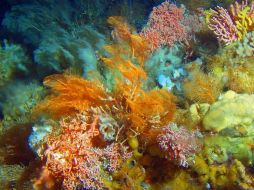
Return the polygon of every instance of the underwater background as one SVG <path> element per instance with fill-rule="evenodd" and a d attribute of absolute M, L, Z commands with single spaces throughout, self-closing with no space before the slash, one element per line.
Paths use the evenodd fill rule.
<path fill-rule="evenodd" d="M 254 190 L 254 39 L 254 0 L 177 0 L 173 1 L 151 0 L 0 0 L 0 190 L 170 190 Z"/>

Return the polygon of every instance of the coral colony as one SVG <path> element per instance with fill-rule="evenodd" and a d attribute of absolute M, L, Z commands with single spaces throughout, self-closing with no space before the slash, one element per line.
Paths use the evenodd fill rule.
<path fill-rule="evenodd" d="M 0 106 L 1 110 L 0 131 L 0 189 L 41 190 L 227 190 L 254 190 L 254 184 L 254 44 L 254 0 L 236 1 L 232 0 L 212 1 L 184 0 L 159 2 L 118 0 L 114 1 L 97 0 L 53 1 L 26 1 L 19 3 L 6 0 L 6 11 L 3 4 L 0 33 Z"/>

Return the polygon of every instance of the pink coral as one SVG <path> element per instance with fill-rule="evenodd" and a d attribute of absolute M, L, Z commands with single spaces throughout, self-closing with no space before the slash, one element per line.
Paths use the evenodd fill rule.
<path fill-rule="evenodd" d="M 197 142 L 196 134 L 193 132 L 188 131 L 186 128 L 182 127 L 177 127 L 176 123 L 171 123 L 171 124 L 162 128 L 163 132 L 162 134 L 158 135 L 157 140 L 161 149 L 166 155 L 166 159 L 177 161 L 177 163 L 181 166 L 186 167 L 189 165 L 188 160 L 188 158 L 194 154 L 199 147 L 198 143 Z"/>
<path fill-rule="evenodd" d="M 252 22 L 254 15 L 254 1 L 251 1 L 249 4 L 247 0 L 240 2 L 240 4 L 236 2 L 230 6 L 230 10 L 228 11 L 222 7 L 217 6 L 215 10 L 213 10 L 207 11 L 207 18 L 208 26 L 215 34 L 219 40 L 223 42 L 227 45 L 237 40 L 241 40 L 248 32 L 253 31 L 253 22 Z"/>
<path fill-rule="evenodd" d="M 234 22 L 227 10 L 222 7 L 217 6 L 217 8 L 216 10 L 212 10 L 212 15 L 209 21 L 208 27 L 214 32 L 219 40 L 225 42 L 226 44 L 230 44 L 232 42 L 237 40 L 237 33 L 238 31 Z"/>
<path fill-rule="evenodd" d="M 151 47 L 150 47 L 152 52 L 153 51 L 160 47 L 164 45 L 171 47 L 177 42 L 184 41 L 187 37 L 187 32 L 185 28 L 182 24 L 181 22 L 183 21 L 184 17 L 183 15 L 184 11 L 182 8 L 178 8 L 175 4 L 171 4 L 167 1 L 156 7 L 154 7 L 152 12 L 149 18 L 148 25 L 148 26 L 144 28 L 140 34 L 143 37 L 150 43 Z"/>
<path fill-rule="evenodd" d="M 54 177 L 63 180 L 63 185 L 65 189 L 74 189 L 78 187 L 81 187 L 89 189 L 103 189 L 103 184 L 102 179 L 106 177 L 108 172 L 116 171 L 120 166 L 123 161 L 131 156 L 131 153 L 128 153 L 124 147 L 116 143 L 100 148 L 95 148 L 93 142 L 94 138 L 98 137 L 99 133 L 97 128 L 98 120 L 98 116 L 93 117 L 93 122 L 89 122 L 89 118 L 84 114 L 77 114 L 75 117 L 62 119 L 60 124 L 63 129 L 59 135 L 55 136 L 50 136 L 47 140 L 47 145 L 48 147 L 45 153 L 46 167 Z"/>

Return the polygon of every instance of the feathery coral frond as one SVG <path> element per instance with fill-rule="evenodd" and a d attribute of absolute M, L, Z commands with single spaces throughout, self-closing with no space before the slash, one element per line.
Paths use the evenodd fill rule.
<path fill-rule="evenodd" d="M 144 93 L 133 100 L 128 99 L 127 102 L 131 110 L 129 117 L 132 118 L 133 122 L 133 126 L 136 126 L 138 131 L 143 132 L 145 131 L 142 131 L 148 129 L 147 126 L 149 126 L 158 127 L 164 125 L 173 119 L 173 114 L 176 108 L 174 103 L 174 97 L 167 91 L 163 89 L 160 90 L 155 90 L 148 92 Z"/>
<path fill-rule="evenodd" d="M 94 82 L 86 80 L 78 76 L 70 75 L 63 75 L 57 74 L 46 77 L 44 81 L 44 85 L 50 88 L 52 92 L 48 97 L 37 106 L 34 110 L 35 113 L 46 112 L 52 117 L 58 118 L 62 116 L 71 115 L 81 111 L 84 111 L 92 106 L 97 106 L 102 105 L 106 103 L 105 101 L 107 97 L 106 93 L 103 88 L 99 82 Z"/>
<path fill-rule="evenodd" d="M 127 50 L 126 49 L 130 52 L 126 52 L 123 54 L 128 55 L 132 58 L 135 57 L 140 65 L 143 66 L 144 62 L 147 58 L 149 54 L 149 48 L 148 43 L 144 38 L 137 34 L 133 34 L 129 26 L 124 20 L 122 17 L 118 17 L 114 16 L 116 17 L 109 17 L 108 19 L 108 23 L 114 28 L 113 32 L 113 36 L 120 44 L 121 42 L 121 46 L 117 49 Z M 123 47 L 123 43 L 127 45 L 128 46 L 124 48 L 120 48 Z"/>
<path fill-rule="evenodd" d="M 222 86 L 220 79 L 217 78 L 210 75 L 207 75 L 201 72 L 201 71 L 197 71 L 193 73 L 193 77 L 191 81 L 189 81 L 185 82 L 184 86 L 184 92 L 186 97 L 192 101 L 195 101 L 203 103 L 211 103 L 215 102 L 220 93 Z"/>

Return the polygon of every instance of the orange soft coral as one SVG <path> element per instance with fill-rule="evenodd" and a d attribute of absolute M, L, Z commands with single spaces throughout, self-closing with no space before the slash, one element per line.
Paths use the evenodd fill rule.
<path fill-rule="evenodd" d="M 129 26 L 124 20 L 122 17 L 113 16 L 108 18 L 108 22 L 114 29 L 112 33 L 114 40 L 115 38 L 118 42 L 127 44 L 128 48 L 132 51 L 129 51 L 129 56 L 133 57 L 131 58 L 135 57 L 142 66 L 149 54 L 149 46 L 147 41 L 143 38 L 137 34 L 133 34 Z M 126 48 L 125 46 L 124 50 Z"/>
<path fill-rule="evenodd" d="M 124 107 L 125 117 L 127 117 L 128 125 L 137 132 L 142 134 L 146 133 L 146 134 L 150 133 L 150 129 L 164 125 L 171 121 L 175 110 L 174 98 L 167 90 L 154 90 L 147 92 L 143 90 L 144 81 L 148 78 L 143 68 L 143 63 L 147 57 L 148 48 L 146 42 L 140 36 L 125 32 L 127 24 L 120 25 L 119 17 L 109 17 L 109 23 L 114 27 L 114 31 L 119 34 L 116 36 L 125 36 L 115 42 L 118 43 L 104 47 L 112 55 L 108 58 L 102 58 L 103 62 L 111 68 L 113 68 L 119 72 L 121 76 L 116 79 L 117 82 L 113 92 L 115 100 Z M 129 55 L 134 55 L 137 59 L 136 65 L 133 61 L 133 56 Z"/>
<path fill-rule="evenodd" d="M 163 90 L 153 90 L 149 92 L 145 93 L 143 93 L 132 100 L 127 98 L 127 102 L 131 110 L 129 117 L 131 118 L 133 126 L 135 126 L 137 131 L 144 133 L 149 132 L 147 126 L 153 127 L 157 127 L 162 126 L 166 124 L 168 124 L 168 122 L 172 120 L 173 116 L 173 114 L 176 108 L 174 103 L 174 98 L 168 91 L 161 89 Z"/>
<path fill-rule="evenodd" d="M 86 110 L 92 106 L 98 106 L 102 105 L 107 104 L 107 96 L 102 86 L 99 82 L 89 81 L 82 78 L 78 76 L 70 75 L 65 75 L 55 74 L 57 75 L 52 75 L 45 78 L 44 82 L 43 82 L 45 86 L 50 88 L 52 92 L 48 97 L 37 106 L 34 110 L 35 113 L 39 113 L 43 112 L 48 113 L 51 117 L 58 118 L 62 116 L 71 115 Z"/>
<path fill-rule="evenodd" d="M 142 64 L 136 60 L 134 64 L 131 56 L 132 52 L 143 51 L 143 49 L 135 49 L 143 45 L 137 41 L 136 45 L 131 47 L 131 44 L 127 43 L 129 39 L 124 37 L 115 44 L 106 46 L 105 49 L 109 52 L 110 57 L 105 57 L 101 59 L 113 74 L 116 82 L 114 87 L 112 93 L 106 92 L 106 90 L 98 81 L 88 81 L 77 76 L 67 75 L 54 75 L 47 77 L 44 81 L 44 85 L 51 88 L 52 92 L 51 95 L 46 98 L 46 100 L 39 104 L 35 110 L 37 112 L 46 112 L 52 117 L 58 118 L 62 116 L 71 115 L 84 111 L 91 112 L 96 109 L 111 115 L 123 125 L 122 133 L 128 132 L 133 129 L 138 133 L 147 134 L 152 127 L 157 127 L 168 124 L 172 119 L 175 109 L 174 98 L 167 90 L 154 90 L 146 92 L 143 88 L 144 83 L 147 77 Z M 142 55 L 141 63 L 146 57 Z M 124 32 L 124 36 L 126 36 L 128 32 Z M 123 32 L 120 29 L 116 32 Z"/>

